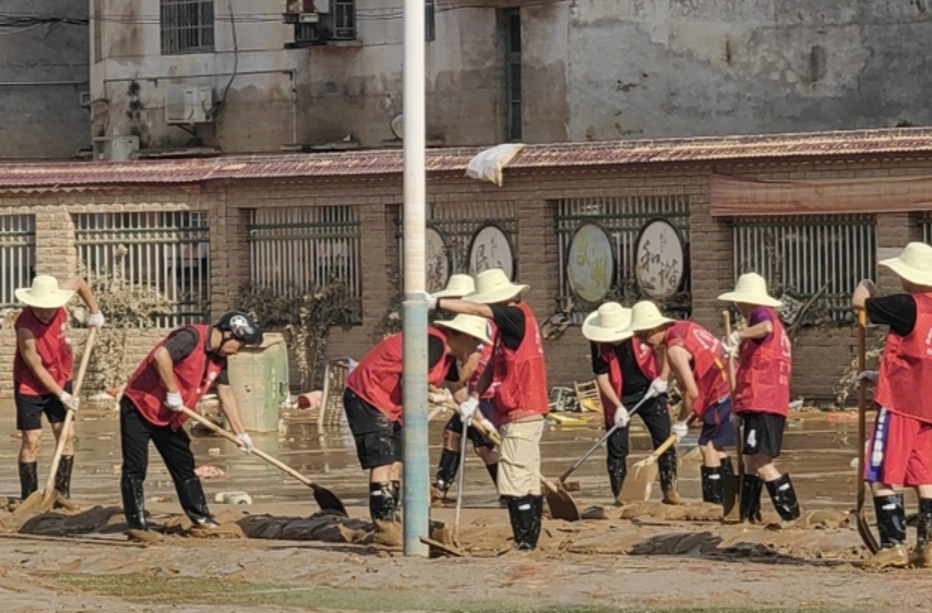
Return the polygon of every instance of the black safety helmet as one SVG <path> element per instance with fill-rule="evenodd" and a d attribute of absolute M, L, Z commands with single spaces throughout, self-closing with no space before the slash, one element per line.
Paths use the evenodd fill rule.
<path fill-rule="evenodd" d="M 232 333 L 233 338 L 242 342 L 246 345 L 260 345 L 263 340 L 263 333 L 259 325 L 246 313 L 239 311 L 227 311 L 219 320 L 216 326 L 221 332 L 228 331 Z"/>

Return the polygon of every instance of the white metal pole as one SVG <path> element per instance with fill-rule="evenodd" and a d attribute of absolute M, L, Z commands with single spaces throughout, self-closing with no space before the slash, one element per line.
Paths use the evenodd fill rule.
<path fill-rule="evenodd" d="M 404 510 L 403 540 L 405 556 L 428 556 L 428 550 L 419 538 L 429 534 L 429 475 L 427 401 L 427 374 L 428 370 L 427 339 L 428 308 L 423 296 L 426 289 L 425 256 L 426 197 L 425 24 L 425 0 L 404 0 L 404 55 L 403 78 L 404 207 L 403 211 L 404 277 L 405 300 L 403 304 L 403 451 L 404 467 L 403 474 Z"/>

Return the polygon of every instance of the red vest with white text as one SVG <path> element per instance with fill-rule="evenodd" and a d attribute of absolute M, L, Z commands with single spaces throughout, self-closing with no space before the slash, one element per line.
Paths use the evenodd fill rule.
<path fill-rule="evenodd" d="M 493 345 L 483 345 L 481 351 L 481 355 L 478 368 L 469 382 L 470 389 L 474 389 L 486 368 L 491 360 L 494 350 L 494 344 L 497 332 L 497 328 L 492 320 L 487 320 L 487 333 L 489 337 L 493 342 Z M 495 391 L 498 386 L 498 384 L 493 375 L 493 379 L 489 387 L 482 396 L 482 399 L 490 399 L 494 397 Z"/>
<path fill-rule="evenodd" d="M 918 294 L 913 296 L 916 303 L 916 321 L 912 332 L 904 337 L 898 335 L 891 330 L 887 336 L 874 399 L 877 404 L 891 412 L 908 416 L 927 423 L 932 423 L 932 398 L 928 392 L 929 386 L 932 381 L 932 294 Z"/>
<path fill-rule="evenodd" d="M 700 420 L 704 416 L 705 409 L 730 395 L 730 388 L 723 356 L 723 349 L 721 341 L 700 325 L 689 321 L 678 321 L 666 331 L 664 341 L 668 348 L 681 345 L 692 355 L 692 373 L 698 388 L 699 395 L 692 410 Z"/>
<path fill-rule="evenodd" d="M 393 422 L 402 423 L 402 385 L 403 341 L 402 334 L 398 333 L 385 339 L 368 352 L 346 379 L 345 386 L 353 391 L 356 395 L 381 412 Z M 453 355 L 445 355 L 428 372 L 428 384 L 435 386 L 442 385 L 455 361 Z M 444 331 L 431 327 L 428 335 L 440 339 L 446 347 L 447 336 Z"/>
<path fill-rule="evenodd" d="M 620 400 L 622 396 L 623 382 L 622 369 L 613 345 L 609 343 L 599 343 L 601 358 L 609 367 L 608 377 L 611 387 Z M 654 351 L 649 345 L 642 343 L 636 338 L 632 338 L 629 342 L 631 342 L 634 355 L 641 371 L 647 379 L 653 381 L 659 373 L 659 369 Z M 614 416 L 615 408 L 612 402 L 602 393 L 600 388 L 600 393 L 606 424 L 610 428 L 614 423 Z"/>
<path fill-rule="evenodd" d="M 41 322 L 30 307 L 25 307 L 16 320 L 13 329 L 26 329 L 30 331 L 35 340 L 37 352 L 45 368 L 58 385 L 63 387 L 72 377 L 73 365 L 73 354 L 71 345 L 66 335 L 68 316 L 66 309 L 59 308 L 48 324 Z M 14 359 L 13 377 L 17 393 L 28 396 L 41 396 L 51 394 L 31 371 L 19 352 L 18 341 Z"/>
<path fill-rule="evenodd" d="M 500 382 L 494 398 L 495 413 L 493 421 L 497 427 L 536 415 L 545 415 L 549 412 L 547 378 L 542 343 L 537 322 L 530 308 L 525 303 L 519 303 L 515 308 L 521 309 L 525 317 L 525 328 L 523 340 L 516 350 L 508 349 L 504 344 L 500 333 L 494 345 L 493 364 L 495 380 Z"/>
<path fill-rule="evenodd" d="M 787 417 L 790 397 L 791 359 L 791 346 L 790 341 L 774 309 L 768 308 L 773 326 L 773 332 L 768 339 L 759 343 L 749 339 L 742 342 L 740 347 L 739 364 L 736 376 L 733 398 L 733 412 L 738 413 L 770 413 Z"/>
<path fill-rule="evenodd" d="M 191 325 L 186 328 L 193 330 L 199 338 L 196 347 L 189 355 L 173 365 L 174 376 L 185 407 L 194 411 L 198 401 L 211 387 L 226 365 L 226 358 L 216 356 L 208 351 L 207 346 L 211 329 L 210 325 Z M 186 415 L 172 411 L 164 405 L 167 392 L 158 373 L 154 358 L 155 352 L 166 343 L 167 337 L 157 345 L 142 362 L 130 379 L 123 394 L 130 399 L 144 418 L 155 426 L 169 426 L 176 431 L 187 419 Z"/>

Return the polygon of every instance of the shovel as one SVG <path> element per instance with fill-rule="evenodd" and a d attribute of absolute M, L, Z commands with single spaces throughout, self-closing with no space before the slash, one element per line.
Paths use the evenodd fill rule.
<path fill-rule="evenodd" d="M 588 450 L 566 471 L 559 477 L 558 482 L 563 486 L 567 478 L 587 459 L 611 437 L 620 427 L 620 422 L 614 425 Z M 628 413 L 629 420 L 640 408 L 647 401 L 655 396 L 654 391 L 649 391 Z"/>
<path fill-rule="evenodd" d="M 864 479 L 864 462 L 867 451 L 865 445 L 867 436 L 866 431 L 867 388 L 866 381 L 861 380 L 858 387 L 858 459 L 857 468 L 858 472 L 856 480 L 857 485 L 856 522 L 858 532 L 864 544 L 872 555 L 877 553 L 880 548 L 867 520 L 865 505 L 866 498 L 865 493 L 867 486 Z M 858 322 L 858 371 L 863 372 L 866 368 L 866 313 L 863 309 L 857 312 Z"/>
<path fill-rule="evenodd" d="M 458 488 L 455 512 L 455 517 L 453 534 L 452 538 L 454 546 L 459 547 L 459 543 L 458 539 L 459 535 L 464 486 L 465 482 L 465 462 L 468 436 L 464 428 L 461 434 L 460 455 L 458 471 Z"/>
<path fill-rule="evenodd" d="M 738 474 L 724 477 L 723 520 L 732 521 L 740 521 L 740 509 L 737 503 L 741 480 L 744 476 L 743 445 L 742 430 L 739 424 L 734 424 L 736 440 L 737 440 L 736 459 Z M 735 379 L 735 368 L 734 359 L 729 353 L 728 362 L 728 377 L 733 404 L 734 401 Z M 722 314 L 726 339 L 730 339 L 732 330 L 729 313 L 726 309 Z M 731 409 L 734 410 L 734 404 Z"/>
<path fill-rule="evenodd" d="M 66 441 L 74 419 L 75 411 L 67 409 L 60 436 L 56 445 L 48 478 L 44 491 L 31 494 L 17 509 L 16 513 L 20 515 L 43 513 L 52 509 L 60 497 L 54 487 L 57 473 Z M 80 398 L 80 393 L 89 363 L 90 356 L 95 343 L 98 331 L 97 327 L 91 327 L 88 333 L 82 358 L 72 392 L 73 398 Z"/>
<path fill-rule="evenodd" d="M 540 479 L 543 486 L 545 496 L 553 519 L 559 519 L 572 522 L 579 521 L 581 517 L 578 507 L 570 494 L 541 475 Z M 496 446 L 501 447 L 501 439 L 497 431 L 487 429 L 480 419 L 474 417 L 472 425 L 485 437 L 493 442 Z"/>
<path fill-rule="evenodd" d="M 647 457 L 635 463 L 624 483 L 621 491 L 615 501 L 622 505 L 624 500 L 631 502 L 644 502 L 649 500 L 653 483 L 658 473 L 657 460 L 678 440 L 674 433 Z M 690 426 L 695 420 L 695 415 L 691 415 L 687 422 Z"/>
<path fill-rule="evenodd" d="M 251 451 L 251 455 L 258 457 L 293 477 L 313 490 L 314 498 L 322 511 L 333 511 L 348 517 L 346 509 L 342 502 L 332 491 L 317 484 L 281 461 L 254 447 Z M 181 410 L 185 415 L 201 424 L 210 430 L 238 446 L 243 444 L 234 434 L 218 426 L 208 419 L 184 406 Z"/>

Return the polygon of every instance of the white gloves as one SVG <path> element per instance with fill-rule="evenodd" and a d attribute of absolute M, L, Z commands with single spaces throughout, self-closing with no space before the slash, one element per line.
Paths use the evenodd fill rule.
<path fill-rule="evenodd" d="M 168 392 L 165 399 L 164 403 L 166 407 L 175 412 L 181 412 L 183 405 L 183 401 L 181 396 L 179 392 Z"/>
<path fill-rule="evenodd" d="M 87 325 L 90 327 L 94 327 L 98 329 L 98 330 L 104 327 L 105 322 L 105 318 L 101 312 L 97 312 L 90 315 L 87 320 Z"/>
<path fill-rule="evenodd" d="M 861 372 L 856 375 L 855 379 L 855 383 L 858 384 L 863 381 L 876 384 L 877 380 L 878 380 L 879 372 L 874 370 L 867 370 Z"/>
<path fill-rule="evenodd" d="M 437 298 L 430 294 L 425 292 L 423 298 L 427 303 L 429 310 L 433 310 L 437 308 L 438 297 Z"/>
<path fill-rule="evenodd" d="M 448 403 L 455 403 L 453 396 L 449 389 L 444 388 L 438 392 L 429 393 L 428 398 L 431 403 L 440 405 Z"/>
<path fill-rule="evenodd" d="M 75 397 L 67 391 L 63 391 L 59 398 L 59 399 L 66 409 L 76 412 L 79 408 L 80 400 L 78 397 Z"/>
<path fill-rule="evenodd" d="M 249 434 L 245 432 L 241 433 L 235 435 L 240 440 L 242 444 L 239 449 L 245 453 L 250 454 L 253 448 L 253 442 Z"/>
<path fill-rule="evenodd" d="M 733 331 L 730 335 L 722 338 L 721 340 L 726 357 L 733 358 L 738 358 L 738 349 L 741 343 L 741 340 L 738 331 Z"/>
<path fill-rule="evenodd" d="M 460 404 L 459 409 L 461 420 L 464 424 L 470 424 L 474 415 L 478 409 L 479 401 L 477 398 L 470 396 L 467 400 Z"/>
<path fill-rule="evenodd" d="M 651 383 L 648 391 L 648 395 L 652 397 L 658 396 L 667 392 L 669 386 L 667 381 L 660 378 L 655 378 Z"/>
<path fill-rule="evenodd" d="M 687 435 L 688 431 L 688 426 L 686 421 L 678 421 L 673 424 L 672 428 L 672 432 L 677 438 L 677 443 L 681 440 Z"/>
<path fill-rule="evenodd" d="M 614 419 L 614 424 L 622 428 L 627 427 L 630 419 L 627 409 L 623 406 L 619 405 L 615 410 Z"/>

